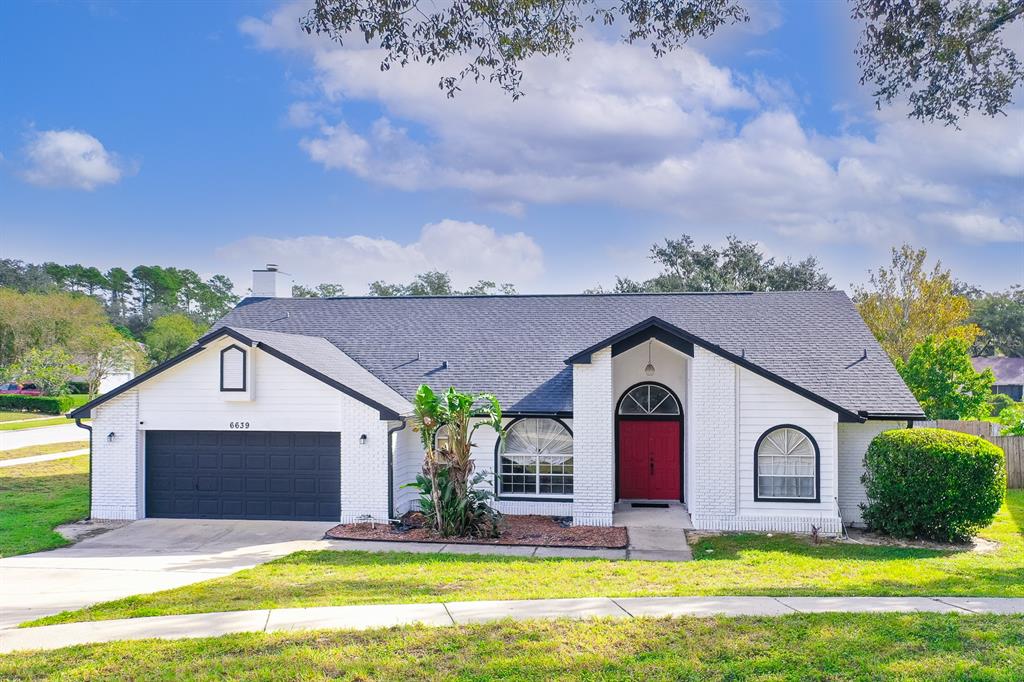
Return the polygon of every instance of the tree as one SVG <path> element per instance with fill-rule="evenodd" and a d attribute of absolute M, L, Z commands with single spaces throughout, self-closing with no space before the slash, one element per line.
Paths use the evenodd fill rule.
<path fill-rule="evenodd" d="M 141 363 L 142 353 L 137 342 L 128 339 L 108 323 L 87 329 L 75 342 L 76 356 L 88 383 L 88 392 L 90 399 L 96 396 L 104 379 L 115 373 L 121 373 L 132 370 Z"/>
<path fill-rule="evenodd" d="M 379 44 L 384 50 L 380 70 L 422 61 L 430 63 L 460 60 L 456 73 L 443 76 L 438 85 L 451 97 L 458 91 L 462 79 L 485 80 L 498 84 L 515 99 L 522 95 L 520 62 L 535 55 L 569 58 L 584 26 L 596 22 L 608 25 L 618 21 L 626 24 L 623 40 L 630 43 L 637 41 L 649 43 L 655 56 L 678 48 L 693 35 L 710 36 L 721 24 L 748 21 L 745 11 L 734 0 L 622 0 L 606 8 L 590 0 L 558 0 L 539 2 L 500 0 L 485 3 L 460 0 L 440 5 L 412 0 L 393 2 L 374 2 L 370 0 L 318 0 L 300 24 L 307 33 L 324 34 L 343 45 L 352 36 L 362 36 L 366 43 Z"/>
<path fill-rule="evenodd" d="M 497 285 L 494 281 L 486 280 L 480 280 L 475 284 L 470 287 L 461 294 L 466 295 L 495 295 L 499 294 L 506 295 L 515 295 L 517 292 L 516 287 L 510 283 L 504 283 Z"/>
<path fill-rule="evenodd" d="M 516 293 L 516 287 L 510 283 L 503 283 L 499 286 L 494 281 L 486 280 L 481 280 L 464 291 L 459 291 L 454 288 L 450 275 L 446 272 L 434 270 L 416 275 L 413 281 L 407 284 L 399 284 L 387 283 L 380 280 L 370 283 L 368 295 L 382 297 L 407 296 L 449 296 L 472 295 L 512 295 Z"/>
<path fill-rule="evenodd" d="M 516 99 L 524 93 L 522 63 L 537 56 L 569 59 L 587 25 L 622 25 L 621 40 L 649 44 L 656 58 L 679 48 L 695 36 L 707 38 L 723 26 L 749 21 L 742 0 L 620 0 L 602 4 L 594 0 L 546 0 L 538 3 L 519 0 L 428 2 L 417 0 L 378 3 L 368 0 L 314 0 L 313 7 L 300 22 L 305 32 L 323 34 L 342 44 L 359 39 L 382 48 L 381 71 L 415 62 L 455 63 L 451 71 L 440 78 L 439 87 L 452 98 L 466 79 L 495 83 Z M 857 51 L 863 84 L 872 83 L 878 107 L 909 93 L 910 117 L 956 124 L 960 116 L 976 110 L 990 116 L 1006 112 L 1016 86 L 1024 80 L 1021 65 L 1013 50 L 1004 43 L 1004 29 L 1024 14 L 1024 0 L 855 0 L 851 17 L 864 25 Z"/>
<path fill-rule="evenodd" d="M 971 306 L 965 297 L 954 294 L 951 273 L 943 268 L 938 260 L 929 272 L 924 268 L 928 252 L 924 249 L 916 250 L 904 243 L 899 249 L 891 248 L 891 265 L 870 273 L 869 288 L 857 287 L 854 292 L 860 314 L 879 342 L 893 360 L 907 360 L 914 349 L 931 335 L 940 342 L 948 338 L 957 338 L 970 345 L 979 333 L 978 327 L 968 321 Z"/>
<path fill-rule="evenodd" d="M 1024 356 L 1024 287 L 1017 285 L 1004 292 L 984 293 L 972 299 L 969 321 L 977 325 L 981 332 L 972 349 L 974 355 L 987 356 L 998 354 L 1013 357 Z"/>
<path fill-rule="evenodd" d="M 73 352 L 75 340 L 89 328 L 107 323 L 107 317 L 100 303 L 95 299 L 84 295 L 58 292 L 46 294 L 34 293 L 23 294 L 7 289 L 0 289 L 0 365 L 14 364 L 31 349 L 63 348 Z"/>
<path fill-rule="evenodd" d="M 309 288 L 302 285 L 295 284 L 292 288 L 292 296 L 295 298 L 323 298 L 340 297 L 345 295 L 344 288 L 342 284 L 320 283 L 313 288 Z"/>
<path fill-rule="evenodd" d="M 200 290 L 199 299 L 198 318 L 207 325 L 211 324 L 225 315 L 237 304 L 240 299 L 234 292 L 234 285 L 226 275 L 216 274 L 207 280 L 204 287 Z"/>
<path fill-rule="evenodd" d="M 132 290 L 132 279 L 127 271 L 119 267 L 115 267 L 108 270 L 106 274 L 108 297 L 108 311 L 113 321 L 118 322 L 123 322 L 127 314 L 127 302 Z"/>
<path fill-rule="evenodd" d="M 1024 403 L 1014 402 L 1001 411 L 999 415 L 999 422 L 1002 427 L 999 435 L 1006 436 L 1024 436 Z"/>
<path fill-rule="evenodd" d="M 968 343 L 961 338 L 951 337 L 940 339 L 935 336 L 930 336 L 915 348 L 906 361 L 896 358 L 896 368 L 920 404 L 929 419 L 982 419 L 989 414 L 988 400 L 995 378 L 990 369 L 977 373 L 971 364 Z"/>
<path fill-rule="evenodd" d="M 72 355 L 65 350 L 57 347 L 48 348 L 31 348 L 3 372 L 14 381 L 24 383 L 35 383 L 45 396 L 62 395 L 67 394 L 69 384 L 75 375 L 81 374 L 84 370 L 82 366 L 74 363 Z"/>
<path fill-rule="evenodd" d="M 439 396 L 425 384 L 420 386 L 413 400 L 413 429 L 420 434 L 424 452 L 423 474 L 411 485 L 421 491 L 421 508 L 435 529 L 444 536 L 478 535 L 488 530 L 497 536 L 496 514 L 487 503 L 490 492 L 477 488 L 482 477 L 473 475 L 472 439 L 477 429 L 488 425 L 501 435 L 501 409 L 498 401 L 492 394 L 465 394 L 451 387 Z M 437 436 L 442 428 L 446 436 L 441 443 Z"/>
<path fill-rule="evenodd" d="M 380 279 L 369 284 L 369 296 L 392 297 L 403 295 L 404 288 L 403 285 L 386 283 Z"/>
<path fill-rule="evenodd" d="M 189 317 L 180 313 L 175 313 L 162 316 L 154 320 L 151 326 L 144 335 L 144 339 L 150 359 L 156 363 L 162 363 L 182 353 L 198 339 L 203 330 Z"/>
<path fill-rule="evenodd" d="M 662 273 L 649 280 L 640 282 L 618 276 L 613 291 L 618 293 L 669 292 L 688 292 L 810 290 L 833 290 L 831 281 L 811 255 L 795 264 L 789 259 L 780 264 L 764 256 L 756 242 L 744 242 L 734 235 L 727 236 L 727 245 L 719 250 L 707 243 L 697 247 L 690 235 L 683 235 L 677 239 L 666 239 L 663 245 L 656 244 L 651 247 L 651 259 L 663 267 Z"/>
<path fill-rule="evenodd" d="M 44 266 L 26 263 L 19 259 L 0 259 L 0 288 L 8 288 L 23 293 L 33 292 L 40 293 L 55 290 L 56 284 Z"/>
<path fill-rule="evenodd" d="M 1003 42 L 1002 30 L 1024 14 L 1024 0 L 854 0 L 853 16 L 866 24 L 857 49 L 858 65 L 862 69 L 861 84 L 873 83 L 876 88 L 873 95 L 879 108 L 907 94 L 911 109 L 910 116 L 925 121 L 941 120 L 948 125 L 957 125 L 960 117 L 976 110 L 990 116 L 1003 113 L 1012 100 L 1014 90 L 1024 79 L 1024 69 L 1013 48 Z"/>

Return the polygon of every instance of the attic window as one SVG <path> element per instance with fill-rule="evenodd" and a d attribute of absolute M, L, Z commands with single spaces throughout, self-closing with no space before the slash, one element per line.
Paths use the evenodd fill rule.
<path fill-rule="evenodd" d="M 243 392 L 247 389 L 246 382 L 246 350 L 236 345 L 231 345 L 220 352 L 220 390 L 224 392 Z"/>

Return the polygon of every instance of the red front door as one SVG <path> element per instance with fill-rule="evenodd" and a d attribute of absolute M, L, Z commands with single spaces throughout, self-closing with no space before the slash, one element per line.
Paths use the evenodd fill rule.
<path fill-rule="evenodd" d="M 619 425 L 619 499 L 679 500 L 680 496 L 680 421 L 630 420 L 620 420 Z"/>

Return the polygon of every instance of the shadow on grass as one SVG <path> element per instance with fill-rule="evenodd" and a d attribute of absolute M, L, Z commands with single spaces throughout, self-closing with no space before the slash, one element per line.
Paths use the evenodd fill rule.
<path fill-rule="evenodd" d="M 785 554 L 790 556 L 830 560 L 884 561 L 915 559 L 928 559 L 961 555 L 968 551 L 963 549 L 944 550 L 876 545 L 865 545 L 827 541 L 815 546 L 810 539 L 782 535 L 771 537 L 755 534 L 739 534 L 702 538 L 693 545 L 694 559 L 698 561 L 735 561 L 743 558 L 743 554 L 754 551 Z"/>

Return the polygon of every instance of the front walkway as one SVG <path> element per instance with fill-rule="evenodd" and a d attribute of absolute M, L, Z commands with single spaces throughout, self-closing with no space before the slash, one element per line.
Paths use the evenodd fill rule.
<path fill-rule="evenodd" d="M 1024 614 L 1024 599 L 951 597 L 836 597 L 656 597 L 652 598 L 602 598 L 489 601 L 298 608 L 208 613 L 75 623 L 14 630 L 0 630 L 0 653 L 36 649 L 54 649 L 74 645 L 122 640 L 198 638 L 245 632 L 275 632 L 326 629 L 348 629 L 357 630 L 404 625 L 450 626 L 507 619 L 597 618 L 742 616 L 778 616 L 796 613 L 847 612 L 911 612 Z"/>
<path fill-rule="evenodd" d="M 613 516 L 613 526 L 627 526 L 629 537 L 628 558 L 638 560 L 663 561 L 692 561 L 692 553 L 686 539 L 685 531 L 694 529 L 689 515 L 683 505 L 677 502 L 667 503 L 663 506 L 654 506 L 650 503 L 623 501 L 615 505 Z"/>

